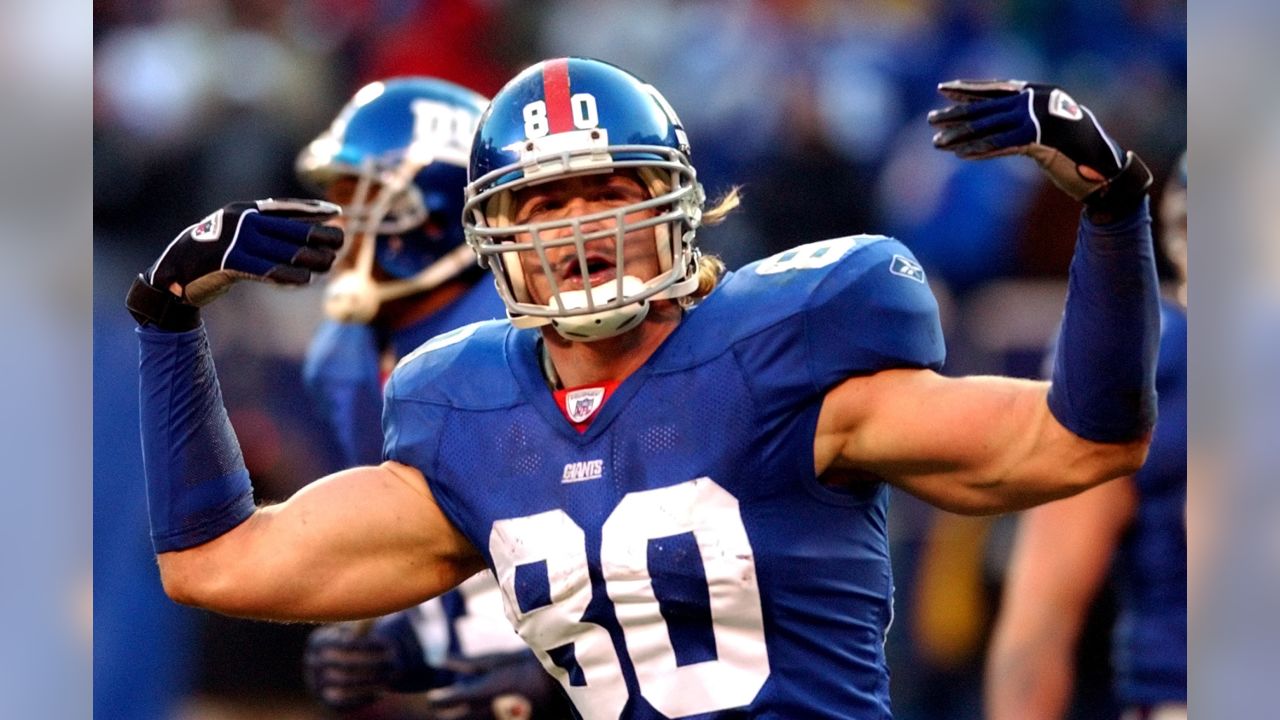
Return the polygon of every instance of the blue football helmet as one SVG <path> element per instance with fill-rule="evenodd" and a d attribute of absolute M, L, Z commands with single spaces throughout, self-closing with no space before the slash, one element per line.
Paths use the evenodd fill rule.
<path fill-rule="evenodd" d="M 655 88 L 616 66 L 597 60 L 576 57 L 547 60 L 527 68 L 500 90 L 483 116 L 472 145 L 463 222 L 468 243 L 475 249 L 482 265 L 491 269 L 512 321 L 518 327 L 552 326 L 570 340 L 593 340 L 616 335 L 636 327 L 647 314 L 650 300 L 682 298 L 697 289 L 698 252 L 694 243 L 705 197 L 689 158 L 689 145 L 683 126 L 669 104 Z M 551 221 L 517 224 L 513 220 L 515 189 L 578 175 L 611 172 L 622 169 L 634 170 L 648 190 L 649 199 L 608 211 Z M 616 237 L 615 278 L 583 290 L 560 290 L 553 281 L 549 303 L 538 303 L 530 296 L 520 262 L 520 252 L 534 252 L 548 278 L 554 278 L 546 249 L 573 245 L 586 276 L 587 241 Z M 626 273 L 621 242 L 629 231 L 654 227 L 661 273 L 647 282 Z M 653 212 L 653 216 L 637 222 L 625 222 L 626 216 L 639 211 Z M 583 232 L 583 226 L 602 221 L 610 227 Z"/>
<path fill-rule="evenodd" d="M 481 95 L 446 81 L 422 77 L 403 77 L 374 82 L 361 88 L 341 110 L 330 126 L 300 153 L 295 167 L 300 178 L 319 192 L 327 192 L 334 183 L 344 179 L 354 182 L 349 199 L 342 198 L 349 250 L 326 289 L 325 311 L 332 319 L 360 324 L 371 321 L 384 302 L 434 288 L 472 267 L 476 256 L 466 245 L 460 221 L 470 142 L 479 118 L 489 101 Z"/>

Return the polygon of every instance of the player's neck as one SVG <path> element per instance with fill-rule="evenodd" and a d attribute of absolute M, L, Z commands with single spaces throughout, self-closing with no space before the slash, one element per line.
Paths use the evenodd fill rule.
<path fill-rule="evenodd" d="M 543 328 L 544 345 L 561 387 L 570 388 L 613 381 L 621 382 L 643 365 L 678 325 L 683 312 L 675 302 L 662 301 L 653 303 L 645 320 L 636 328 L 621 335 L 591 342 L 575 342 L 564 339 L 551 327 Z"/>

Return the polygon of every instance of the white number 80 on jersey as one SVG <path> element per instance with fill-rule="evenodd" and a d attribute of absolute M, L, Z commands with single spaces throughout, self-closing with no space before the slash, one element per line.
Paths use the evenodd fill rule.
<path fill-rule="evenodd" d="M 626 494 L 604 523 L 601 535 L 600 562 L 607 593 L 622 629 L 642 696 L 670 719 L 748 705 L 770 675 L 753 554 L 735 498 L 708 477 L 668 487 Z M 592 598 L 585 533 L 563 510 L 554 510 L 530 516 L 494 522 L 489 543 L 508 618 L 548 671 L 561 682 L 584 720 L 617 720 L 629 698 L 618 657 L 607 629 L 582 619 Z M 662 613 L 655 578 L 648 561 L 652 541 L 692 534 L 706 577 L 715 658 L 679 665 L 670 630 Z M 543 562 L 549 602 L 523 611 L 516 591 L 520 566 L 537 568 L 541 580 Z M 566 654 L 572 658 L 574 673 L 564 667 Z"/>

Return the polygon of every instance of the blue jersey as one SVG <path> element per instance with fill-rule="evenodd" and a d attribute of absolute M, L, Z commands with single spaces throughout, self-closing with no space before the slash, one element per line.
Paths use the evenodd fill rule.
<path fill-rule="evenodd" d="M 325 320 L 318 329 L 307 350 L 303 366 L 304 382 L 337 445 L 336 459 L 342 468 L 381 462 L 382 438 L 380 422 L 382 407 L 382 381 L 380 363 L 384 342 L 371 325 L 341 323 Z M 456 299 L 425 318 L 392 334 L 385 342 L 396 359 L 402 357 L 432 337 L 476 321 L 505 317 L 505 308 L 487 274 Z"/>
<path fill-rule="evenodd" d="M 1115 559 L 1118 614 L 1113 635 L 1113 661 L 1118 699 L 1129 706 L 1187 700 L 1187 605 L 1186 528 L 1185 521 L 1187 466 L 1187 319 L 1182 309 L 1164 302 L 1157 379 L 1159 415 L 1147 461 L 1134 478 L 1138 495 L 1137 515 L 1123 537 Z"/>
<path fill-rule="evenodd" d="M 905 247 L 888 237 L 856 236 L 806 245 L 730 273 L 636 372 L 624 380 L 583 434 L 575 430 L 557 407 L 539 366 L 539 333 L 500 323 L 479 323 L 435 339 L 402 361 L 386 386 L 384 455 L 423 471 L 443 512 L 485 557 L 498 580 L 508 618 L 586 718 L 891 718 L 883 641 L 892 615 L 892 582 L 886 533 L 887 487 L 873 483 L 851 494 L 828 489 L 815 477 L 813 447 L 818 414 L 826 392 L 847 377 L 892 368 L 938 368 L 945 356 L 936 303 L 919 265 Z"/>

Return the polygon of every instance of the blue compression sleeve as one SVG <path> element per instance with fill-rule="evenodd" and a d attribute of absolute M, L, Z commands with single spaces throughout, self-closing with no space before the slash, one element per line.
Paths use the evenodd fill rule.
<path fill-rule="evenodd" d="M 188 332 L 166 332 L 144 327 L 137 328 L 140 345 L 140 400 L 142 441 L 152 541 L 156 553 L 186 549 L 214 539 L 240 524 L 254 512 L 255 507 L 248 473 L 224 407 L 203 324 Z"/>
<path fill-rule="evenodd" d="M 1154 426 L 1156 411 L 1155 375 L 1160 333 L 1159 297 L 1147 199 L 1135 213 L 1113 224 L 1095 225 L 1082 215 L 1070 273 L 1066 305 L 1056 352 L 1048 402 L 1052 413 L 1062 425 L 1083 438 L 1100 442 L 1122 442 L 1138 439 Z"/>

